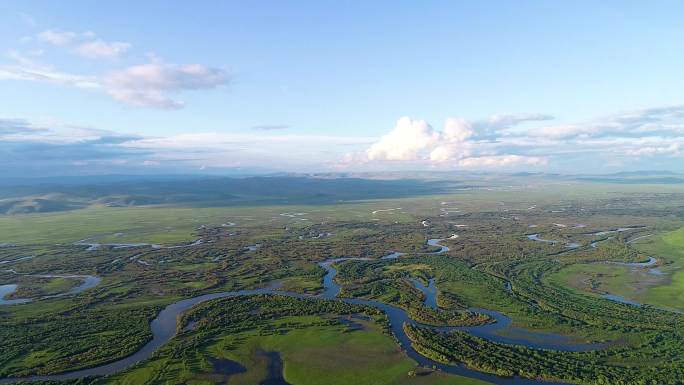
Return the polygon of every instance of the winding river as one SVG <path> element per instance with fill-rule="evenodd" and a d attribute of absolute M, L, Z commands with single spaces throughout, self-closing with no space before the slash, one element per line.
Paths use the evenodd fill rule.
<path fill-rule="evenodd" d="M 629 262 L 607 261 L 603 263 L 639 268 L 654 267 L 657 263 L 657 259 L 649 255 L 648 260 L 640 262 Z M 605 293 L 600 296 L 607 300 L 633 306 L 641 307 L 643 304 L 634 300 L 614 294 L 609 293 Z M 603 236 L 614 233 L 620 233 L 632 230 L 642 229 L 646 226 L 633 226 L 631 227 L 622 227 L 611 230 L 593 232 L 585 235 L 598 236 Z M 526 235 L 528 239 L 535 241 L 553 244 L 559 243 L 558 241 L 539 238 L 539 233 Z M 588 245 L 595 249 L 601 241 L 602 242 L 615 238 L 613 237 L 608 237 L 603 239 L 593 241 Z M 664 275 L 658 268 L 649 269 L 649 274 L 658 275 Z M 626 242 L 627 244 L 642 238 L 654 235 L 650 234 L 634 238 Z M 574 248 L 579 247 L 580 243 L 570 243 L 565 247 Z M 679 311 L 672 309 L 657 307 L 662 310 L 680 313 Z"/>
<path fill-rule="evenodd" d="M 57 278 L 80 279 L 82 283 L 66 292 L 40 297 L 40 299 L 47 299 L 75 295 L 95 287 L 101 282 L 101 278 L 96 276 L 88 275 L 73 275 L 27 274 L 23 276 L 42 278 Z M 94 251 L 99 249 L 103 246 L 111 247 L 115 249 L 139 247 L 149 247 L 153 249 L 174 249 L 198 246 L 203 243 L 203 239 L 200 238 L 190 243 L 170 246 L 163 246 L 158 244 L 148 243 L 91 243 L 86 239 L 74 243 L 73 245 L 80 246 L 87 246 L 86 251 Z M 8 284 L 4 285 L 0 285 L 0 306 L 6 305 L 25 304 L 33 301 L 33 298 L 4 299 L 8 296 L 15 292 L 18 288 L 18 284 Z M 33 255 L 12 260 L 0 261 L 0 265 L 21 261 L 27 259 L 33 258 Z M 21 275 L 14 270 L 3 270 L 17 275 Z M 257 245 L 247 247 L 252 251 L 257 249 Z M 148 264 L 147 262 L 139 260 L 138 262 L 142 264 Z M 139 256 L 133 256 L 132 261 Z M 230 222 L 231 226 L 236 224 Z"/>
<path fill-rule="evenodd" d="M 53 375 L 42 375 L 0 379 L 0 384 L 8 384 L 23 381 L 55 381 L 75 379 L 90 376 L 106 376 L 115 374 L 139 362 L 149 358 L 158 349 L 167 343 L 176 335 L 178 328 L 177 321 L 179 316 L 194 306 L 209 300 L 243 295 L 272 294 L 300 298 L 317 298 L 325 300 L 335 300 L 353 304 L 371 306 L 384 312 L 388 317 L 392 332 L 408 356 L 424 367 L 434 367 L 445 372 L 499 384 L 524 385 L 548 385 L 561 383 L 534 380 L 516 377 L 502 377 L 477 371 L 458 364 L 451 365 L 439 363 L 421 355 L 411 346 L 411 342 L 403 329 L 404 323 L 426 327 L 433 326 L 422 325 L 411 319 L 405 310 L 378 301 L 358 298 L 337 298 L 342 287 L 333 280 L 337 274 L 336 263 L 351 260 L 371 260 L 368 258 L 336 258 L 319 263 L 326 271 L 323 281 L 324 291 L 316 296 L 280 291 L 278 284 L 258 289 L 213 293 L 179 301 L 165 307 L 150 324 L 153 338 L 134 354 L 111 363 L 76 371 Z M 511 327 L 511 319 L 503 314 L 492 310 L 472 308 L 469 310 L 489 315 L 494 319 L 493 323 L 478 326 L 458 327 L 432 327 L 441 332 L 460 330 L 499 343 L 524 345 L 531 348 L 576 351 L 602 348 L 602 344 L 573 344 L 571 337 L 549 333 L 540 333 Z M 437 290 L 432 279 L 427 286 L 421 284 L 415 286 L 425 294 L 425 306 L 436 307 Z M 434 246 L 440 246 L 441 250 L 429 254 L 442 253 L 448 250 L 447 246 L 439 244 L 440 239 L 431 239 L 428 243 Z M 508 335 L 497 334 L 503 331 Z"/>
<path fill-rule="evenodd" d="M 45 278 L 58 278 L 77 279 L 82 281 L 81 284 L 65 292 L 41 297 L 39 299 L 47 299 L 68 296 L 75 295 L 95 287 L 101 282 L 101 278 L 96 276 L 86 275 L 63 275 L 41 274 L 36 275 L 25 275 L 30 277 Z M 17 290 L 18 286 L 17 284 L 9 284 L 7 285 L 0 285 L 0 306 L 5 305 L 22 304 L 32 302 L 33 298 L 7 299 L 4 298 Z M 19 274 L 12 270 L 6 270 L 17 274 Z"/>
<path fill-rule="evenodd" d="M 444 253 L 449 251 L 449 247 L 438 243 L 444 239 L 438 238 L 434 239 L 429 239 L 426 243 L 430 246 L 436 247 L 440 247 L 440 249 L 436 251 L 432 252 L 420 253 L 411 253 L 414 255 L 431 255 Z M 396 259 L 402 256 L 406 255 L 406 253 L 402 252 L 395 251 L 391 253 L 380 258 L 384 260 L 391 259 Z"/>
<path fill-rule="evenodd" d="M 543 239 L 539 237 L 540 233 L 533 233 L 535 234 L 531 234 L 527 235 L 527 238 L 531 240 L 546 243 L 553 245 L 560 243 L 560 241 L 545 239 Z M 574 242 L 566 242 L 565 245 L 566 248 L 571 249 L 580 248 L 581 244 Z"/>
<path fill-rule="evenodd" d="M 200 238 L 188 244 L 175 245 L 171 246 L 163 246 L 159 244 L 147 243 L 96 243 L 90 242 L 86 239 L 73 243 L 73 245 L 80 246 L 87 246 L 86 251 L 94 251 L 98 250 L 103 246 L 111 247 L 115 249 L 131 248 L 138 247 L 149 247 L 153 249 L 174 249 L 190 247 L 201 245 L 204 241 Z"/>

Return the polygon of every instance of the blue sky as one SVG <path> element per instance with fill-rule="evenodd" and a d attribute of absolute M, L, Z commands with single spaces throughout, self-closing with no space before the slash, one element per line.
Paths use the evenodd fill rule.
<path fill-rule="evenodd" d="M 238 168 L 293 171 L 420 170 L 467 170 L 476 169 L 596 172 L 660 168 L 681 170 L 684 147 L 683 3 L 675 1 L 631 2 L 473 1 L 469 2 L 325 1 L 182 2 L 4 1 L 0 18 L 0 153 L 5 175 L 118 173 L 197 172 Z"/>

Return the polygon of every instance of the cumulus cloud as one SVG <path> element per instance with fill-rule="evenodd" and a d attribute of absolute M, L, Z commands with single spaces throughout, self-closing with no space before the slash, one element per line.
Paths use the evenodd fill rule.
<path fill-rule="evenodd" d="M 444 124 L 444 128 L 442 132 L 439 144 L 429 152 L 429 160 L 437 162 L 445 162 L 454 159 L 461 158 L 469 154 L 471 145 L 466 141 L 475 134 L 472 125 L 464 119 L 460 118 L 448 118 Z"/>
<path fill-rule="evenodd" d="M 409 161 L 428 159 L 435 161 L 445 161 L 457 157 L 461 157 L 468 153 L 469 144 L 465 142 L 474 134 L 471 124 L 462 118 L 450 118 L 445 121 L 443 130 L 437 131 L 424 120 L 412 120 L 408 117 L 402 117 L 397 122 L 394 128 L 367 149 L 366 153 L 368 160 Z"/>
<path fill-rule="evenodd" d="M 424 120 L 412 120 L 408 117 L 402 117 L 397 122 L 393 130 L 383 136 L 366 151 L 369 160 L 417 160 L 422 152 L 426 149 L 433 147 L 439 143 L 441 135 L 437 132 Z"/>
<path fill-rule="evenodd" d="M 433 163 L 448 163 L 457 164 L 460 159 L 471 158 L 479 152 L 491 152 L 493 147 L 498 146 L 490 144 L 496 139 L 509 134 L 504 131 L 524 123 L 551 120 L 553 116 L 542 114 L 498 114 L 485 119 L 472 122 L 462 118 L 453 117 L 445 120 L 442 130 L 436 130 L 424 120 L 412 120 L 407 117 L 400 118 L 393 129 L 383 136 L 366 150 L 366 160 L 373 161 L 425 161 Z M 515 164 L 523 164 L 522 159 L 513 158 L 489 159 L 489 166 L 500 164 L 504 166 Z M 359 159 L 359 155 L 347 156 L 346 164 L 351 159 Z M 541 165 L 543 162 L 529 161 L 527 165 Z"/>
<path fill-rule="evenodd" d="M 469 122 L 462 118 L 448 118 L 445 122 L 444 127 L 443 134 L 445 141 L 456 142 L 463 142 L 472 136 L 473 136 L 474 132 L 472 125 Z"/>
<path fill-rule="evenodd" d="M 123 42 L 107 42 L 99 40 L 92 41 L 80 44 L 74 49 L 77 53 L 85 57 L 97 59 L 98 58 L 110 58 L 108 59 L 116 58 L 127 51 L 131 48 L 131 44 Z"/>
<path fill-rule="evenodd" d="M 374 143 L 367 149 L 365 154 L 368 161 L 392 161 L 440 163 L 455 162 L 460 165 L 473 166 L 479 161 L 481 165 L 492 166 L 500 165 L 505 166 L 516 164 L 541 165 L 541 161 L 531 159 L 525 160 L 521 157 L 514 156 L 502 157 L 479 157 L 472 155 L 488 146 L 472 139 L 478 136 L 473 124 L 462 118 L 447 118 L 442 129 L 437 131 L 424 120 L 412 120 L 407 117 L 401 117 L 393 129 Z M 359 157 L 349 154 L 341 161 L 348 164 Z M 514 124 L 507 121 L 507 125 Z"/>
<path fill-rule="evenodd" d="M 507 129 L 492 139 L 481 139 L 478 123 L 459 118 L 448 118 L 440 128 L 434 128 L 426 121 L 401 118 L 391 130 L 381 137 L 353 137 L 329 135 L 300 135 L 274 130 L 235 133 L 216 131 L 187 133 L 160 137 L 138 137 L 100 130 L 41 122 L 36 123 L 20 119 L 0 119 L 0 163 L 16 170 L 29 164 L 35 171 L 77 165 L 81 167 L 110 166 L 109 173 L 123 170 L 115 167 L 143 167 L 166 171 L 191 170 L 200 168 L 245 167 L 309 171 L 339 168 L 360 170 L 443 169 L 504 169 L 508 170 L 549 167 L 555 170 L 590 171 L 605 171 L 611 167 L 642 167 L 645 160 L 650 165 L 670 168 L 679 166 L 684 155 L 684 132 L 678 107 L 665 107 L 617 114 L 593 120 L 595 125 L 606 126 L 605 122 L 618 120 L 629 129 L 567 138 L 548 138 L 537 135 L 538 127 L 519 127 L 506 122 Z M 154 84 L 165 90 L 178 88 L 161 81 Z"/>
<path fill-rule="evenodd" d="M 121 70 L 112 72 L 105 76 L 103 80 L 104 87 L 109 95 L 116 100 L 132 106 L 141 107 L 151 107 L 169 109 L 183 108 L 184 102 L 170 98 L 170 94 L 188 90 L 209 89 L 228 83 L 230 76 L 223 70 L 198 64 L 179 65 L 159 63 L 141 64 Z"/>

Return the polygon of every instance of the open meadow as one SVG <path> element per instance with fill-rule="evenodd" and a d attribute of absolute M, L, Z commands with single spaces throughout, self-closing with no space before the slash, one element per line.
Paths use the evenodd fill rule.
<path fill-rule="evenodd" d="M 458 187 L 440 193 L 336 202 L 189 207 L 181 205 L 153 205 L 114 207 L 96 205 L 65 211 L 0 216 L 0 336 L 5 343 L 0 358 L 0 384 L 18 381 L 131 384 L 351 384 L 482 384 L 486 383 L 675 384 L 684 381 L 683 295 L 684 269 L 684 188 L 663 186 L 539 182 L 513 185 L 508 181 L 490 186 Z"/>

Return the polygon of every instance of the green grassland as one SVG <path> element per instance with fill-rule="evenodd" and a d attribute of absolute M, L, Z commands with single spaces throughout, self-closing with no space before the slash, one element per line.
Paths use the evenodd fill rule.
<path fill-rule="evenodd" d="M 93 207 L 69 212 L 0 216 L 0 240 L 6 243 L 35 244 L 75 242 L 87 238 L 95 242 L 108 243 L 145 242 L 149 243 L 172 244 L 195 240 L 199 226 L 217 226 L 229 222 L 237 223 L 242 227 L 256 227 L 266 224 L 288 224 L 300 227 L 312 221 L 333 220 L 367 220 L 373 216 L 372 211 L 387 204 L 371 202 L 350 207 L 341 206 L 278 206 L 193 208 L 171 207 Z M 412 218 L 405 213 L 392 213 L 390 220 L 405 222 Z M 387 221 L 389 214 L 383 213 L 376 216 Z M 291 214 L 295 217 L 284 216 L 280 214 Z M 392 202 L 395 206 L 403 202 Z M 307 213 L 304 215 L 293 215 L 298 213 Z"/>
<path fill-rule="evenodd" d="M 661 306 L 668 307 L 684 311 L 684 226 L 683 228 L 650 238 L 645 239 L 634 245 L 641 251 L 662 258 L 665 263 L 660 270 L 669 274 L 661 284 L 649 288 L 643 296 L 644 300 L 650 303 Z"/>
<path fill-rule="evenodd" d="M 47 278 L 25 277 L 11 277 L 11 280 L 19 285 L 18 290 L 12 294 L 9 298 L 31 298 L 54 295 L 65 292 L 74 287 L 79 283 L 79 280 L 66 278 Z"/>
<path fill-rule="evenodd" d="M 277 281 L 287 290 L 309 293 L 320 292 L 324 270 L 317 263 L 331 258 L 357 256 L 372 260 L 340 263 L 337 281 L 343 285 L 343 296 L 371 298 L 405 308 L 413 318 L 429 324 L 473 324 L 487 320 L 464 309 L 478 307 L 499 311 L 511 317 L 515 326 L 562 333 L 582 342 L 605 341 L 609 349 L 590 354 L 547 353 L 542 354 L 492 345 L 463 335 L 443 340 L 427 332 L 414 334 L 426 353 L 438 346 L 449 348 L 449 358 L 493 373 L 508 373 L 515 368 L 528 377 L 555 370 L 557 378 L 581 383 L 593 373 L 587 369 L 577 381 L 572 367 L 601 368 L 615 385 L 648 377 L 642 363 L 652 363 L 661 381 L 681 381 L 684 338 L 679 331 L 684 321 L 681 315 L 648 307 L 638 308 L 599 298 L 604 291 L 667 308 L 684 309 L 684 229 L 684 190 L 678 186 L 555 184 L 507 187 L 508 180 L 490 189 L 458 190 L 445 193 L 337 202 L 213 206 L 164 205 L 109 207 L 94 205 L 70 211 L 0 216 L 0 242 L 16 245 L 0 247 L 0 270 L 10 268 L 17 272 L 0 272 L 0 284 L 18 283 L 19 293 L 37 299 L 26 305 L 0 306 L 0 337 L 5 343 L 0 355 L 0 377 L 61 372 L 112 361 L 136 351 L 150 338 L 149 322 L 161 308 L 178 300 L 214 292 L 260 287 Z M 337 319 L 351 309 L 313 307 L 311 312 L 297 313 L 275 302 L 259 304 L 269 311 L 269 319 L 254 319 L 242 307 L 254 302 L 223 300 L 193 308 L 186 317 L 197 317 L 198 329 L 181 334 L 149 360 L 108 379 L 114 383 L 257 383 L 264 379 L 269 364 L 260 351 L 277 352 L 283 361 L 283 377 L 291 384 L 476 384 L 466 379 L 429 371 L 424 375 L 408 376 L 416 364 L 401 354 L 376 313 L 373 321 L 359 321 L 363 330 L 350 330 Z M 44 299 L 38 296 L 67 291 L 74 280 L 30 278 L 45 273 L 98 275 L 103 282 L 78 296 Z M 72 243 L 87 238 L 100 243 L 146 242 L 173 245 L 203 239 L 197 246 L 171 249 L 101 247 L 93 252 Z M 606 261 L 636 261 L 655 254 L 665 275 L 651 282 L 652 277 Z M 428 309 L 408 278 L 436 281 L 439 310 Z M 212 366 L 212 358 L 232 360 L 245 367 L 245 372 L 226 377 Z M 590 247 L 599 237 L 591 233 L 628 226 L 641 226 Z M 436 250 L 425 241 L 441 237 L 451 250 L 441 255 L 425 255 Z M 529 233 L 541 233 L 541 238 L 559 240 L 556 245 L 528 240 Z M 408 253 L 395 261 L 378 259 L 393 250 Z M 481 354 L 466 351 L 458 345 L 482 346 Z M 580 247 L 568 251 L 566 242 L 576 242 Z M 629 244 L 630 238 L 657 234 Z M 229 314 L 245 316 L 241 323 Z"/>
<path fill-rule="evenodd" d="M 231 384 L 255 384 L 267 379 L 268 365 L 260 351 L 277 352 L 283 360 L 283 377 L 288 383 L 305 385 L 334 384 L 453 384 L 476 385 L 484 382 L 427 371 L 420 376 L 409 376 L 409 372 L 416 370 L 414 362 L 403 355 L 382 325 L 370 320 L 356 319 L 357 328 L 351 328 L 337 321 L 341 314 L 322 308 L 309 308 L 306 302 L 283 298 L 271 303 L 269 298 L 255 298 L 246 306 L 236 304 L 236 300 L 221 300 L 201 306 L 186 317 L 200 319 L 199 327 L 194 331 L 184 333 L 161 351 L 155 358 L 107 381 L 112 384 L 162 384 L 179 381 L 189 384 L 212 384 L 219 379 L 226 380 Z M 220 377 L 207 359 L 212 357 L 231 360 L 245 366 L 246 372 Z M 282 315 L 274 319 L 262 317 L 258 320 L 254 319 L 244 331 L 244 316 L 237 316 L 244 311 L 253 312 L 261 306 L 270 308 L 262 311 L 277 311 Z M 296 303 L 301 315 L 288 315 L 287 305 Z M 355 307 L 341 306 L 338 311 L 355 311 Z"/>
<path fill-rule="evenodd" d="M 640 209 L 621 207 L 620 202 L 633 203 L 632 196 L 639 196 L 641 201 L 649 200 L 648 210 L 662 210 L 668 214 L 661 217 L 659 223 L 666 224 L 675 219 L 672 211 L 664 211 L 668 204 L 657 198 L 660 194 L 681 195 L 684 189 L 677 185 L 622 186 L 618 189 L 613 185 L 588 184 L 552 185 L 534 185 L 518 188 L 499 187 L 487 190 L 466 190 L 438 195 L 426 195 L 400 198 L 347 201 L 329 204 L 306 205 L 302 204 L 276 205 L 191 207 L 180 205 L 160 205 L 117 207 L 94 205 L 71 211 L 13 215 L 0 215 L 0 243 L 39 244 L 67 243 L 89 238 L 96 242 L 110 243 L 139 242 L 173 244 L 195 240 L 200 226 L 216 226 L 231 222 L 247 227 L 270 225 L 285 225 L 299 227 L 322 221 L 376 221 L 380 223 L 407 223 L 426 217 L 437 217 L 445 207 L 454 206 L 458 209 L 457 217 L 484 211 L 504 213 L 536 207 L 532 214 L 545 213 L 539 218 L 543 224 L 565 219 L 572 209 L 581 200 L 585 213 L 602 208 L 602 215 L 591 220 L 599 226 L 610 226 L 615 224 L 616 219 L 625 220 L 626 213 L 638 214 Z M 397 208 L 391 211 L 377 211 Z"/>
<path fill-rule="evenodd" d="M 637 268 L 607 264 L 576 264 L 568 266 L 551 277 L 556 284 L 563 284 L 578 290 L 600 294 L 607 293 L 615 294 L 638 302 L 660 307 L 680 310 L 684 310 L 684 228 L 659 234 L 653 234 L 638 240 L 631 245 L 643 255 L 651 255 L 656 257 L 660 260 L 656 266 L 658 273 L 649 272 L 650 268 Z"/>

